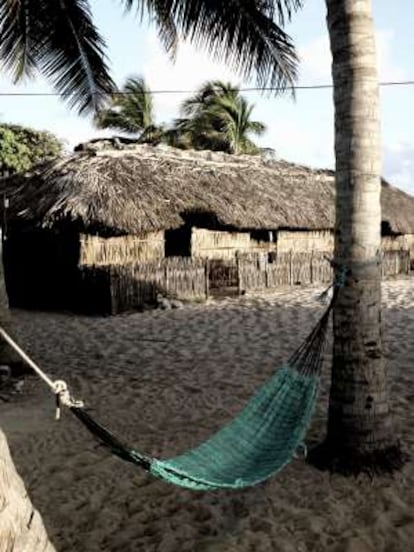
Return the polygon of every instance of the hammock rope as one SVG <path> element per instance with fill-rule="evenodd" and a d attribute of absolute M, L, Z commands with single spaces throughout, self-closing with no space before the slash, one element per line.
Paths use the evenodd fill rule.
<path fill-rule="evenodd" d="M 15 351 L 26 364 L 31 367 L 34 372 L 42 379 L 55 395 L 56 399 L 56 420 L 60 420 L 61 408 L 61 404 L 69 408 L 84 408 L 84 402 L 80 400 L 76 400 L 71 397 L 67 384 L 64 380 L 57 380 L 53 381 L 23 350 L 0 325 L 0 335 Z"/>
<path fill-rule="evenodd" d="M 86 410 L 83 402 L 72 398 L 64 380 L 54 381 L 44 373 L 0 326 L 0 334 L 6 341 L 51 389 L 55 395 L 57 405 L 56 418 L 59 419 L 61 405 L 67 406 L 100 443 L 121 459 L 131 462 L 159 478 L 179 486 L 195 490 L 238 489 L 257 484 L 269 478 L 290 462 L 300 448 L 306 451 L 306 446 L 303 441 L 315 407 L 322 364 L 322 354 L 325 346 L 329 317 L 334 305 L 340 288 L 344 286 L 349 270 L 337 267 L 335 281 L 319 298 L 326 299 L 328 291 L 332 289 L 332 296 L 327 308 L 314 328 L 288 361 L 271 376 L 253 396 L 241 412 L 228 424 L 199 446 L 171 459 L 162 460 L 145 455 L 132 448 L 94 419 Z"/>

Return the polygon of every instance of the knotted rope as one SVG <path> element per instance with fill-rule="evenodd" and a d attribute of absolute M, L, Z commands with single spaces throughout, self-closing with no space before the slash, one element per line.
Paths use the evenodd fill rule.
<path fill-rule="evenodd" d="M 56 420 L 60 420 L 61 408 L 61 404 L 70 408 L 73 407 L 82 408 L 84 405 L 83 401 L 72 398 L 68 389 L 66 382 L 62 380 L 57 380 L 53 381 L 19 346 L 0 325 L 0 335 L 14 350 L 26 364 L 28 364 L 39 377 L 45 382 L 55 395 L 56 399 Z"/>

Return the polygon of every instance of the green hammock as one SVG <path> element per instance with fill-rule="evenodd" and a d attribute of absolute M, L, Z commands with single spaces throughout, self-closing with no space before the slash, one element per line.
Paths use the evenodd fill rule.
<path fill-rule="evenodd" d="M 240 488 L 257 484 L 277 472 L 289 462 L 303 439 L 312 414 L 317 393 L 317 376 L 304 376 L 287 366 L 280 369 L 259 391 L 233 421 L 197 448 L 170 460 L 153 460 L 150 469 L 151 473 L 177 485 L 199 490 L 226 488 Z"/>
<path fill-rule="evenodd" d="M 329 315 L 336 297 L 336 288 L 330 305 L 307 339 L 286 364 L 278 370 L 258 391 L 239 414 L 227 425 L 198 447 L 172 459 L 162 460 L 148 457 L 127 446 L 90 416 L 83 408 L 71 407 L 72 411 L 95 436 L 117 456 L 141 466 L 155 476 L 176 485 L 196 490 L 211 490 L 225 488 L 238 489 L 260 483 L 279 471 L 289 462 L 303 442 L 315 405 Z"/>

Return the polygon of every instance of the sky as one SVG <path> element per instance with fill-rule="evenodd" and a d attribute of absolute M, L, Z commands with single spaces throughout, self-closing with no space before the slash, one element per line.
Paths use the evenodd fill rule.
<path fill-rule="evenodd" d="M 255 81 L 245 82 L 222 63 L 212 60 L 206 52 L 197 51 L 189 44 L 180 44 L 175 64 L 171 61 L 159 42 L 155 28 L 148 22 L 142 23 L 131 14 L 124 14 L 119 0 L 90 0 L 95 20 L 108 45 L 108 54 L 112 75 L 120 87 L 127 77 L 134 74 L 144 75 L 152 90 L 195 90 L 207 80 L 219 78 L 242 86 L 253 86 Z M 295 101 L 289 95 L 269 97 L 249 91 L 245 96 L 255 105 L 254 118 L 266 123 L 268 130 L 259 141 L 260 145 L 274 148 L 279 158 L 319 168 L 333 168 L 334 163 L 332 90 L 298 90 Z M 383 146 L 383 175 L 394 185 L 414 195 L 414 86 L 381 87 L 382 142 Z M 410 0 L 372 0 L 376 31 L 380 81 L 414 80 L 414 34 L 412 30 L 414 22 L 414 2 Z M 20 124 L 39 129 L 49 130 L 65 141 L 68 148 L 96 136 L 111 135 L 112 131 L 95 131 L 89 117 L 80 117 L 58 97 L 16 97 L 0 96 L 0 121 Z M 300 56 L 299 85 L 331 84 L 330 60 L 324 0 L 305 0 L 305 7 L 296 14 L 286 29 L 296 44 Z M 154 95 L 157 122 L 167 122 L 179 115 L 179 106 L 186 94 Z M 4 73 L 0 78 L 0 92 L 53 92 L 52 87 L 41 77 L 15 86 Z"/>

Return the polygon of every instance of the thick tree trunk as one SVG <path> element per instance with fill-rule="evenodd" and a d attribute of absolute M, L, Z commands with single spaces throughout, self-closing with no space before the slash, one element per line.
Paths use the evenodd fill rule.
<path fill-rule="evenodd" d="M 381 210 L 380 203 L 381 181 L 381 154 L 378 77 L 376 67 L 375 35 L 371 12 L 371 0 L 326 0 L 328 12 L 327 17 L 333 61 L 332 71 L 334 84 L 336 179 L 336 220 L 335 263 L 350 270 L 345 287 L 341 289 L 334 311 L 334 349 L 327 438 L 323 446 L 314 453 L 314 460 L 323 466 L 347 473 L 392 471 L 402 465 L 402 457 L 392 426 L 381 337 Z"/>
<path fill-rule="evenodd" d="M 0 429 L 0 552 L 54 552 L 55 549 L 49 540 L 41 518 L 38 512 L 34 509 L 23 483 L 16 471 L 8 449 L 6 438 Z"/>

